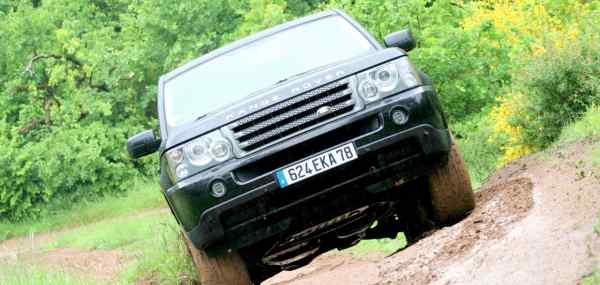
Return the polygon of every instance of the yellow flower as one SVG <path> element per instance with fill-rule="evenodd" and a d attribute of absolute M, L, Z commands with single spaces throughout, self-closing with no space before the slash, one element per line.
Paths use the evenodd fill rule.
<path fill-rule="evenodd" d="M 498 163 L 502 165 L 510 161 L 518 158 L 531 152 L 531 149 L 522 143 L 522 130 L 520 126 L 515 126 L 510 122 L 511 118 L 519 116 L 522 112 L 521 107 L 521 103 L 524 99 L 524 95 L 519 92 L 507 94 L 499 100 L 499 104 L 493 108 L 490 114 L 491 118 L 494 123 L 493 128 L 492 137 L 488 138 L 488 141 L 503 140 L 503 154 Z"/>
<path fill-rule="evenodd" d="M 535 57 L 545 53 L 545 48 L 549 42 L 552 48 L 563 49 L 569 47 L 569 43 L 577 38 L 580 27 L 579 20 L 591 12 L 587 4 L 583 4 L 578 1 L 571 1 L 565 9 L 571 17 L 566 17 L 561 13 L 550 14 L 543 1 L 537 0 L 516 0 L 512 1 L 500 0 L 485 0 L 474 3 L 472 13 L 461 21 L 462 27 L 467 30 L 478 28 L 485 23 L 492 23 L 495 30 L 499 32 L 512 47 L 511 57 L 518 58 L 529 56 L 529 50 Z"/>
<path fill-rule="evenodd" d="M 546 50 L 545 49 L 544 47 L 540 46 L 537 46 L 533 47 L 533 55 L 535 56 L 539 56 L 544 54 Z"/>

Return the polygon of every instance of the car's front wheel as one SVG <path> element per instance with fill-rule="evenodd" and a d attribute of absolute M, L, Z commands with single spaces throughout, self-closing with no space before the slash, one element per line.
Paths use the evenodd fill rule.
<path fill-rule="evenodd" d="M 475 206 L 474 194 L 471 187 L 469 175 L 457 145 L 452 138 L 452 145 L 447 157 L 438 167 L 434 169 L 430 175 L 416 180 L 416 191 L 409 192 L 409 196 L 406 203 L 401 207 L 404 211 L 400 213 L 405 219 L 406 223 L 404 231 L 408 244 L 413 244 L 422 238 L 428 232 L 437 228 L 454 224 L 464 218 L 472 211 Z M 425 193 L 420 192 L 421 189 L 429 191 Z"/>
<path fill-rule="evenodd" d="M 429 189 L 433 214 L 432 218 L 435 224 L 441 226 L 450 225 L 459 221 L 469 214 L 475 206 L 474 194 L 472 189 L 469 175 L 459 149 L 453 138 L 451 141 L 452 144 L 447 163 L 435 169 L 429 177 Z"/>
<path fill-rule="evenodd" d="M 192 258 L 200 279 L 200 284 L 207 285 L 226 285 L 233 284 L 248 285 L 252 284 L 251 280 L 244 261 L 236 251 L 233 251 L 217 257 L 210 257 L 201 249 L 197 249 L 189 239 L 184 235 L 185 243 Z"/>

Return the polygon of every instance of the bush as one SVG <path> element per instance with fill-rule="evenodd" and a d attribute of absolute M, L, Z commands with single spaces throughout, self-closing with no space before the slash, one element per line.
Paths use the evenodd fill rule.
<path fill-rule="evenodd" d="M 412 59 L 433 81 L 439 94 L 445 110 L 451 121 L 458 121 L 480 111 L 494 102 L 495 98 L 500 95 L 502 85 L 510 82 L 510 62 L 505 44 L 500 35 L 488 22 L 469 29 L 464 28 L 462 22 L 464 17 L 468 17 L 473 8 L 471 4 L 459 4 L 449 1 L 437 1 L 415 0 L 402 1 L 388 0 L 384 1 L 374 0 L 333 0 L 327 7 L 341 8 L 353 16 L 360 22 L 375 36 L 380 39 L 389 33 L 410 27 L 417 40 L 417 48 L 410 55 Z"/>
<path fill-rule="evenodd" d="M 600 103 L 600 37 L 596 34 L 583 37 L 567 49 L 551 49 L 541 56 L 532 61 L 530 65 L 524 68 L 519 84 L 522 91 L 526 95 L 522 114 L 515 114 L 514 122 L 523 129 L 523 138 L 525 143 L 537 148 L 546 147 L 558 138 L 563 127 L 579 119 L 591 105 Z M 522 117 L 523 113 L 528 115 Z"/>
<path fill-rule="evenodd" d="M 489 111 L 479 113 L 451 126 L 454 136 L 457 141 L 466 164 L 475 189 L 479 188 L 496 169 L 500 158 L 502 154 L 501 144 L 499 140 L 494 139 L 494 133 L 492 117 L 488 115 Z"/>
<path fill-rule="evenodd" d="M 121 193 L 131 188 L 134 178 L 138 173 L 127 157 L 123 146 L 126 136 L 126 132 L 94 122 L 85 128 L 62 129 L 47 135 L 38 142 L 18 145 L 14 142 L 5 147 L 10 151 L 0 158 L 0 174 L 10 179 L 0 179 L 0 189 L 8 189 L 0 192 L 0 215 L 11 220 L 17 220 L 25 217 L 36 216 L 40 213 L 41 209 L 54 201 L 68 202 L 110 193 Z"/>
<path fill-rule="evenodd" d="M 223 35 L 232 32 L 238 25 L 239 16 L 226 0 L 182 1 L 140 1 L 129 3 L 118 1 L 56 0 L 47 1 L 11 1 L 1 4 L 0 47 L 0 143 L 3 147 L 0 158 L 0 219 L 13 221 L 38 216 L 49 203 L 59 200 L 65 204 L 89 197 L 120 193 L 127 190 L 136 176 L 157 175 L 157 158 L 133 161 L 126 155 L 125 148 L 127 137 L 142 129 L 156 128 L 156 84 L 160 75 L 190 59 L 221 45 Z"/>
<path fill-rule="evenodd" d="M 593 106 L 584 113 L 581 119 L 563 128 L 559 137 L 557 141 L 558 144 L 562 144 L 574 142 L 585 138 L 592 137 L 600 137 L 600 128 L 597 126 L 600 126 L 600 106 Z"/>
<path fill-rule="evenodd" d="M 491 139 L 500 145 L 503 153 L 499 160 L 500 165 L 536 150 L 546 147 L 556 139 L 565 125 L 575 121 L 593 104 L 598 101 L 598 83 L 600 52 L 598 22 L 598 2 L 562 2 L 525 0 L 513 3 L 503 2 L 480 2 L 475 12 L 465 19 L 465 27 L 472 28 L 486 22 L 492 23 L 509 44 L 512 82 L 503 86 L 504 95 L 499 98 L 489 114 L 494 127 Z"/>

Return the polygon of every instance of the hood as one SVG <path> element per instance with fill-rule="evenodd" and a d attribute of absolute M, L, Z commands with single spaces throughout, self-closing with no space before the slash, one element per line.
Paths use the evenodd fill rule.
<path fill-rule="evenodd" d="M 394 48 L 388 48 L 371 53 L 332 65 L 328 65 L 292 78 L 271 88 L 259 91 L 232 105 L 209 113 L 201 119 L 170 129 L 165 141 L 164 139 L 161 146 L 161 153 L 171 148 L 229 124 L 239 119 L 250 115 L 276 103 L 287 100 L 303 93 L 360 72 L 383 63 L 406 55 L 406 53 L 400 49 Z"/>

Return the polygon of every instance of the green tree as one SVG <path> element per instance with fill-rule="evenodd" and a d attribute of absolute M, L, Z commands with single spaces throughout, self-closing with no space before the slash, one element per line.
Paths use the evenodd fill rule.
<path fill-rule="evenodd" d="M 394 0 L 332 0 L 325 8 L 342 8 L 357 19 L 372 33 L 381 40 L 388 34 L 409 27 L 417 40 L 417 48 L 411 52 L 411 57 L 433 80 L 446 110 L 451 120 L 459 120 L 480 111 L 487 105 L 491 104 L 500 93 L 501 86 L 510 81 L 508 51 L 502 46 L 494 46 L 491 40 L 499 37 L 491 26 L 486 26 L 476 31 L 466 32 L 461 26 L 461 19 L 470 13 L 471 5 L 445 0 L 441 1 L 413 0 L 402 1 Z"/>
<path fill-rule="evenodd" d="M 73 200 L 108 193 L 117 193 L 127 190 L 131 184 L 132 178 L 141 174 L 156 173 L 156 161 L 131 161 L 126 155 L 124 146 L 127 137 L 143 128 L 156 127 L 156 84 L 160 75 L 181 64 L 221 45 L 223 35 L 235 30 L 240 19 L 228 1 L 176 1 L 74 0 L 49 0 L 34 5 L 30 2 L 2 2 L 0 34 L 0 132 L 0 141 L 6 149 L 0 157 L 0 172 L 6 177 L 0 181 L 0 218 L 18 219 L 40 213 L 43 204 L 57 200 Z"/>

